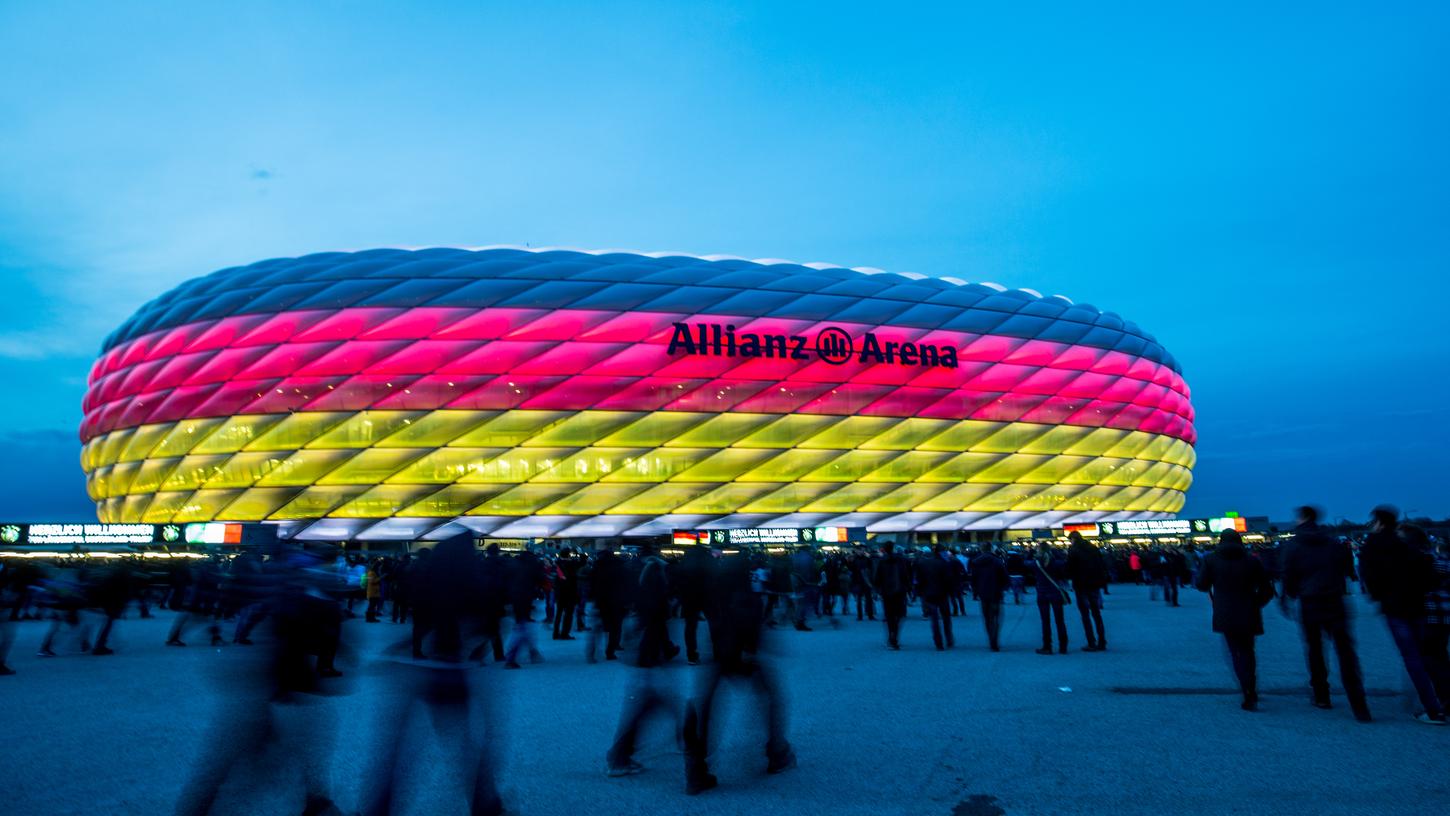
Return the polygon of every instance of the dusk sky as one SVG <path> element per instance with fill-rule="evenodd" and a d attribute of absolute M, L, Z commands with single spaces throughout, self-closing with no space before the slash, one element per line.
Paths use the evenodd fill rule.
<path fill-rule="evenodd" d="M 1286 519 L 1295 503 L 1321 502 L 1333 518 L 1363 519 L 1374 504 L 1391 501 L 1413 515 L 1450 516 L 1444 472 L 1450 448 L 1450 282 L 1450 8 L 1443 4 L 1224 4 L 1191 14 L 1150 5 L 1002 5 L 1003 12 L 933 4 L 639 3 L 373 3 L 107 4 L 0 1 L 0 364 L 8 398 L 0 402 L 0 520 L 91 520 L 76 438 L 86 374 L 106 334 L 146 301 L 184 280 L 226 266 L 333 249 L 508 244 L 717 253 L 917 272 L 1058 293 L 1120 314 L 1154 334 L 1182 364 L 1198 412 L 1199 460 L 1184 516 L 1248 513 Z"/>

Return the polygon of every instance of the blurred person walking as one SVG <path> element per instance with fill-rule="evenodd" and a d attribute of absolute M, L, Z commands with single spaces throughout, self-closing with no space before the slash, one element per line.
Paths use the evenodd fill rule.
<path fill-rule="evenodd" d="M 894 544 L 888 542 L 882 545 L 883 556 L 876 565 L 872 582 L 881 596 L 887 632 L 888 647 L 893 650 L 900 650 L 899 640 L 901 624 L 907 613 L 907 595 L 911 585 L 911 570 L 908 561 L 896 552 Z"/>
<path fill-rule="evenodd" d="M 656 553 L 652 543 L 646 540 L 640 546 L 641 568 L 635 606 L 639 636 L 639 644 L 629 690 L 626 695 L 614 741 L 606 756 L 607 774 L 613 778 L 643 772 L 643 766 L 633 758 L 639 732 L 646 720 L 656 711 L 667 711 L 674 715 L 675 732 L 679 727 L 679 696 L 664 684 L 657 669 L 679 654 L 679 648 L 670 642 L 667 629 L 670 610 L 670 589 L 666 564 Z"/>
<path fill-rule="evenodd" d="M 1263 634 L 1262 608 L 1274 598 L 1274 590 L 1268 572 L 1257 559 L 1250 558 L 1238 532 L 1233 530 L 1223 530 L 1216 550 L 1206 558 L 1197 580 L 1197 588 L 1210 594 L 1213 606 L 1212 625 L 1214 631 L 1223 635 L 1242 694 L 1241 709 L 1256 712 L 1258 704 L 1256 673 L 1255 638 Z"/>
<path fill-rule="evenodd" d="M 971 562 L 970 569 L 975 593 L 979 602 L 990 650 L 994 652 L 1000 651 L 1000 634 L 1002 623 L 1002 610 L 1005 594 L 1010 582 L 1010 576 L 1003 561 L 989 545 Z"/>
<path fill-rule="evenodd" d="M 1283 555 L 1283 593 L 1280 604 L 1288 615 L 1290 600 L 1298 600 L 1298 618 L 1306 650 L 1312 705 L 1322 709 L 1332 708 L 1324 648 L 1325 636 L 1332 641 L 1338 660 L 1341 680 L 1352 711 L 1357 719 L 1368 722 L 1371 718 L 1345 600 L 1349 581 L 1355 580 L 1354 557 L 1347 543 L 1330 537 L 1318 524 L 1319 510 L 1307 505 L 1296 509 L 1297 525 Z"/>
<path fill-rule="evenodd" d="M 925 548 L 915 563 L 915 574 L 917 590 L 920 597 L 923 610 L 930 621 L 933 642 L 938 652 L 955 646 L 949 605 L 953 580 L 949 565 L 944 559 L 941 544 L 933 548 Z"/>
<path fill-rule="evenodd" d="M 1425 597 L 1435 577 L 1432 555 L 1420 550 L 1399 534 L 1398 512 L 1390 506 L 1379 506 L 1372 511 L 1371 531 L 1360 551 L 1360 571 L 1366 591 L 1378 604 L 1424 710 L 1415 717 L 1418 722 L 1436 725 L 1446 725 L 1446 712 L 1436 691 L 1434 681 L 1421 651 L 1426 623 Z"/>

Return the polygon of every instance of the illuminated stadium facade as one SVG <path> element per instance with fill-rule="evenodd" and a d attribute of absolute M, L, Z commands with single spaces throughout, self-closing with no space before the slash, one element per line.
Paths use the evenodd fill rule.
<path fill-rule="evenodd" d="M 363 251 L 269 260 L 192 279 L 144 306 L 109 338 L 92 370 L 84 407 L 82 463 L 102 522 L 273 521 L 285 535 L 306 539 L 406 540 L 439 538 L 464 530 L 500 537 L 655 535 L 678 528 L 846 526 L 884 532 L 1050 527 L 1068 523 L 1166 516 L 1181 509 L 1194 462 L 1193 412 L 1179 366 L 1153 338 L 1116 315 L 1058 297 L 945 278 L 735 258 L 494 248 Z"/>

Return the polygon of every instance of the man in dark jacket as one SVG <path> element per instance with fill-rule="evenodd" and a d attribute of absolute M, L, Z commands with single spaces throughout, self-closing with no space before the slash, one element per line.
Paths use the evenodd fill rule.
<path fill-rule="evenodd" d="M 1370 719 L 1361 673 L 1344 600 L 1348 581 L 1355 578 L 1353 555 L 1347 543 L 1329 537 L 1318 524 L 1318 511 L 1309 505 L 1298 508 L 1295 535 L 1286 545 L 1282 561 L 1283 575 L 1283 595 L 1281 602 L 1286 610 L 1290 598 L 1299 600 L 1299 619 L 1305 643 L 1313 705 L 1322 709 L 1332 708 L 1323 640 L 1326 635 L 1332 640 L 1339 661 L 1340 677 L 1353 714 L 1363 722 Z"/>
<path fill-rule="evenodd" d="M 1424 608 L 1425 594 L 1434 575 L 1432 557 L 1427 553 L 1417 551 L 1398 535 L 1398 512 L 1389 506 L 1379 506 L 1372 513 L 1371 532 L 1360 551 L 1361 578 L 1367 593 L 1379 604 L 1392 636 L 1425 711 L 1415 718 L 1421 722 L 1442 725 L 1447 723 L 1445 710 L 1435 690 L 1433 679 L 1424 661 L 1420 645 L 1425 627 Z"/>
<path fill-rule="evenodd" d="M 917 591 L 920 597 L 924 613 L 929 619 L 935 648 L 939 651 L 955 646 L 949 606 L 953 583 L 950 566 L 944 559 L 942 546 L 938 545 L 934 548 L 925 550 L 915 563 L 915 576 Z"/>
<path fill-rule="evenodd" d="M 983 549 L 982 553 L 972 560 L 970 572 L 972 577 L 975 593 L 979 601 L 989 643 L 990 650 L 994 652 L 1000 651 L 999 637 L 1001 628 L 1003 599 L 1010 580 L 1008 572 L 1002 559 L 995 554 L 989 546 Z"/>
<path fill-rule="evenodd" d="M 1083 650 L 1090 652 L 1103 651 L 1108 649 L 1102 613 L 1102 594 L 1108 583 L 1108 572 L 1102 554 L 1079 533 L 1074 531 L 1069 534 L 1070 544 L 1066 567 L 1068 576 L 1071 580 L 1087 643 Z"/>
<path fill-rule="evenodd" d="M 907 596 L 911 583 L 911 573 L 910 566 L 905 558 L 895 552 L 895 546 L 888 542 L 883 545 L 883 556 L 876 565 L 872 583 L 882 596 L 883 610 L 886 622 L 889 648 L 893 650 L 900 650 L 899 639 L 901 621 L 906 616 Z"/>
<path fill-rule="evenodd" d="M 590 588 L 599 621 L 588 640 L 587 660 L 593 662 L 598 637 L 606 637 L 605 656 L 606 660 L 616 660 L 621 643 L 623 621 L 628 609 L 629 599 L 628 577 L 625 565 L 613 551 L 605 548 L 596 555 L 590 575 Z"/>
<path fill-rule="evenodd" d="M 680 602 L 680 609 L 684 624 L 684 638 L 687 660 L 690 665 L 697 665 L 700 661 L 698 642 L 698 627 L 704 612 L 707 584 L 712 564 L 712 554 L 707 546 L 687 547 L 683 556 L 675 567 L 675 590 Z"/>
<path fill-rule="evenodd" d="M 1266 570 L 1257 559 L 1250 558 L 1238 532 L 1233 530 L 1223 530 L 1217 550 L 1207 557 L 1196 581 L 1197 588 L 1210 593 L 1213 605 L 1213 630 L 1224 636 L 1243 697 L 1242 708 L 1247 711 L 1257 710 L 1255 637 L 1263 634 L 1262 609 L 1274 596 L 1272 583 Z"/>
<path fill-rule="evenodd" d="M 555 563 L 554 567 L 556 574 L 554 584 L 554 590 L 556 602 L 556 613 L 553 623 L 553 640 L 574 640 L 571 632 L 576 616 L 576 608 L 579 603 L 579 571 L 582 563 L 574 557 L 572 549 L 564 547 Z"/>

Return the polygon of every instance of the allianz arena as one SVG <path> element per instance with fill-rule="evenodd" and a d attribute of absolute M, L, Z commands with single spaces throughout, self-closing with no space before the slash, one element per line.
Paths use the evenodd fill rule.
<path fill-rule="evenodd" d="M 1025 528 L 1170 515 L 1182 507 L 1195 459 L 1193 409 L 1178 364 L 1150 335 L 1114 314 L 1054 296 L 944 278 L 737 258 L 506 248 L 440 249 L 321 253 L 225 269 L 180 285 L 146 305 L 108 338 L 90 376 L 80 431 L 89 492 L 104 522 L 271 521 L 299 539 L 407 540 L 439 538 L 463 531 L 502 537 L 638 536 L 705 527 L 864 527 L 877 533 Z"/>

